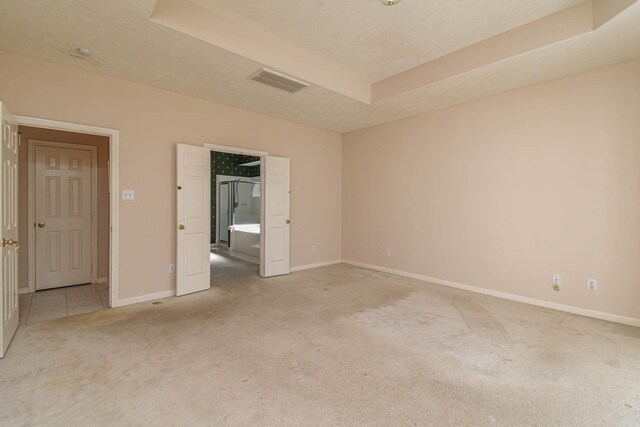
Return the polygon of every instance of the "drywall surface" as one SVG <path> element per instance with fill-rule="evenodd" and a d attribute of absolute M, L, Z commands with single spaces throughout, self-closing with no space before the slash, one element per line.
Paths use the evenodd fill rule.
<path fill-rule="evenodd" d="M 100 136 L 20 126 L 21 142 L 19 153 L 19 236 L 20 245 L 19 268 L 19 280 L 21 288 L 28 288 L 28 227 L 33 226 L 28 223 L 28 181 L 29 147 L 30 141 L 49 141 L 82 145 L 92 146 L 97 148 L 97 201 L 97 277 L 106 278 L 109 274 L 109 218 L 110 214 L 109 205 L 109 179 L 108 174 L 109 152 L 109 138 Z"/>
<path fill-rule="evenodd" d="M 343 259 L 528 297 L 640 319 L 640 108 L 640 60 L 534 86 L 372 128 L 343 135 Z M 552 289 L 551 274 L 563 275 L 559 293 Z M 586 291 L 587 278 L 599 280 L 598 292 Z"/>
<path fill-rule="evenodd" d="M 0 97 L 14 114 L 118 129 L 120 133 L 120 165 L 119 174 L 121 189 L 135 189 L 136 200 L 120 202 L 119 260 L 119 298 L 123 299 L 175 290 L 175 276 L 169 274 L 168 265 L 175 262 L 176 206 L 175 171 L 176 143 L 200 144 L 209 143 L 266 151 L 271 155 L 291 158 L 291 263 L 293 267 L 340 258 L 341 135 L 336 133 L 200 100 L 147 86 L 53 64 L 0 51 Z M 310 252 L 313 244 L 317 245 L 317 253 Z"/>

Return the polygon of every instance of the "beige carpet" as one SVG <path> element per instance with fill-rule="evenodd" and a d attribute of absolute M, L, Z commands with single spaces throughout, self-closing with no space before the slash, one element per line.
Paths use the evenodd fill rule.
<path fill-rule="evenodd" d="M 200 294 L 164 300 L 162 305 L 143 304 L 21 326 L 0 368 L 0 422 L 4 425 L 389 425 L 640 425 L 640 329 L 590 319 L 460 291 L 344 265 L 338 265 L 265 280 L 230 267 L 231 274 L 217 276 L 220 286 Z"/>

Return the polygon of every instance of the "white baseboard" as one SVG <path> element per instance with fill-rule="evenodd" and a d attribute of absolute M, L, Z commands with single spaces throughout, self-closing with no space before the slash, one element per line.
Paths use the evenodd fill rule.
<path fill-rule="evenodd" d="M 175 296 L 176 294 L 176 290 L 168 291 L 128 298 L 118 300 L 116 304 L 112 307 L 120 307 L 128 305 L 150 301 Z M 329 265 L 338 264 L 342 261 L 339 260 L 335 260 L 331 261 L 325 262 L 294 267 L 289 270 L 293 272 L 315 268 Z M 251 258 L 242 254 L 239 254 L 246 257 Z"/>
<path fill-rule="evenodd" d="M 640 327 L 640 319 L 628 317 L 572 306 L 547 301 L 494 290 L 454 282 L 446 280 L 402 271 L 345 259 L 340 261 L 346 264 L 388 273 L 427 282 L 500 298 L 570 313 L 593 318 L 627 325 L 631 326 Z"/>
<path fill-rule="evenodd" d="M 332 265 L 341 263 L 343 261 L 339 260 L 334 260 L 330 261 L 317 263 L 298 266 L 292 267 L 290 269 L 291 272 L 295 272 L 300 271 L 316 268 Z"/>
<path fill-rule="evenodd" d="M 149 294 L 130 298 L 120 299 L 112 307 L 120 307 L 128 305 L 160 299 L 175 296 L 177 291 L 171 289 L 170 291 L 166 291 L 153 294 Z"/>
<path fill-rule="evenodd" d="M 95 283 L 107 283 L 109 280 L 109 278 L 107 277 L 99 277 L 97 278 Z"/>

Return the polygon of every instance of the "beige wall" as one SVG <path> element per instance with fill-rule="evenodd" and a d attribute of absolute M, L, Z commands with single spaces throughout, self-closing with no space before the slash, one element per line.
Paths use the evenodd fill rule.
<path fill-rule="evenodd" d="M 329 132 L 124 81 L 0 52 L 0 98 L 17 114 L 120 129 L 121 188 L 135 188 L 137 200 L 120 204 L 120 297 L 127 298 L 174 289 L 175 277 L 168 274 L 167 265 L 175 261 L 175 142 L 208 142 L 265 151 L 292 159 L 292 266 L 339 259 L 341 234 L 343 258 L 535 298 L 632 317 L 640 317 L 640 133 L 640 60 L 535 86 L 345 135 Z M 549 279 L 554 271 L 563 274 L 562 292 L 553 292 Z M 584 289 L 587 277 L 598 278 L 601 290 L 591 294 Z M 318 254 L 312 255 L 310 245 L 318 244 Z M 383 257 L 386 247 L 392 250 L 391 258 Z"/>
<path fill-rule="evenodd" d="M 29 141 L 35 140 L 59 142 L 97 147 L 97 246 L 98 250 L 97 275 L 100 278 L 109 276 L 109 190 L 108 169 L 109 155 L 109 138 L 100 136 L 83 134 L 20 126 L 21 138 L 22 143 L 19 152 L 19 239 L 21 246 L 19 261 L 19 277 L 20 287 L 26 288 L 28 284 L 28 198 L 28 185 Z"/>
<path fill-rule="evenodd" d="M 640 319 L 640 139 L 640 61 L 628 63 L 506 93 L 500 95 L 345 135 L 343 145 L 343 258 L 475 286 Z M 551 274 L 557 272 L 564 276 L 560 293 L 551 288 Z M 598 278 L 600 290 L 594 293 L 586 291 L 586 278 Z M 389 259 L 383 255 L 387 247 L 393 252 Z"/>
<path fill-rule="evenodd" d="M 120 187 L 136 190 L 136 200 L 120 202 L 120 251 L 118 257 L 120 268 L 120 298 L 129 298 L 175 289 L 175 276 L 168 274 L 168 264 L 175 262 L 175 160 L 176 142 L 200 144 L 204 142 L 267 151 L 272 155 L 290 157 L 292 184 L 291 205 L 291 265 L 295 266 L 340 259 L 341 136 L 336 133 L 290 122 L 92 73 L 84 72 L 0 51 L 0 97 L 15 114 L 120 129 Z M 312 243 L 318 246 L 317 254 L 310 253 Z"/>

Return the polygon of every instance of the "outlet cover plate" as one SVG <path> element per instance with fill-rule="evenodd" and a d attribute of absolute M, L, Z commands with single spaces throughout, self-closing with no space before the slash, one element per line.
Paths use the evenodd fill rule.
<path fill-rule="evenodd" d="M 135 198 L 135 190 L 131 190 L 123 189 L 122 192 L 122 200 L 134 200 Z"/>

